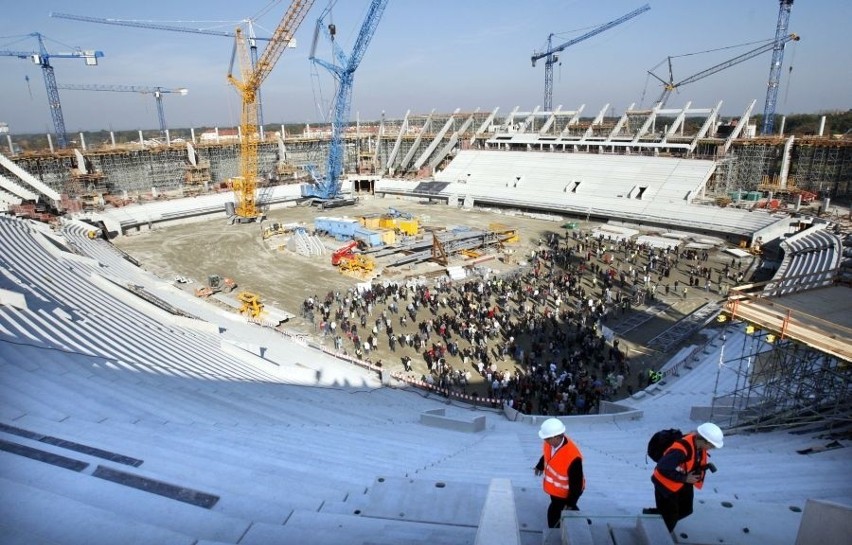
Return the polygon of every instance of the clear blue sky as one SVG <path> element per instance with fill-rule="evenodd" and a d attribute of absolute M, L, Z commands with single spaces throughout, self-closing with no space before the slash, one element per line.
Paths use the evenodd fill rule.
<path fill-rule="evenodd" d="M 641 6 L 646 0 L 391 0 L 356 76 L 352 107 L 352 118 L 375 119 L 383 113 L 397 119 L 409 109 L 414 113 L 500 108 L 504 114 L 516 106 L 528 111 L 543 103 L 544 64 L 531 67 L 530 54 L 542 48 L 551 31 L 564 41 Z M 17 0 L 4 2 L 0 28 L 0 49 L 36 49 L 36 39 L 18 37 L 37 30 L 56 41 L 47 43 L 51 52 L 63 52 L 71 46 L 105 51 L 99 67 L 87 67 L 77 59 L 55 59 L 53 63 L 59 83 L 98 83 L 189 88 L 189 96 L 168 96 L 163 100 L 170 127 L 210 125 L 235 126 L 239 120 L 239 98 L 225 80 L 233 43 L 226 38 L 84 23 L 48 17 L 51 11 L 110 18 L 163 21 L 234 21 L 253 16 L 270 5 L 268 0 L 191 0 L 120 2 L 113 0 Z M 589 116 L 609 102 L 617 113 L 643 98 L 646 106 L 661 92 L 657 83 L 647 82 L 647 72 L 666 57 L 773 38 L 778 14 L 778 0 L 649 0 L 652 10 L 626 23 L 565 50 L 554 72 L 554 104 L 571 110 L 585 103 Z M 789 27 L 803 39 L 787 48 L 778 101 L 779 114 L 852 109 L 852 0 L 795 0 Z M 321 85 L 312 80 L 308 58 L 314 24 L 327 0 L 317 0 L 297 34 L 298 48 L 286 51 L 263 87 L 266 123 L 321 121 L 316 98 L 320 91 L 327 100 L 334 91 L 330 78 L 320 68 Z M 72 91 L 60 91 L 67 130 L 157 128 L 155 101 L 150 95 Z M 738 115 L 752 99 L 757 99 L 755 112 L 762 113 L 771 55 L 766 54 L 680 89 L 668 105 L 710 106 L 723 99 L 725 115 Z M 52 130 L 41 71 L 34 63 L 12 57 L 0 57 L 3 75 L 0 120 L 8 123 L 13 134 Z M 369 0 L 339 0 L 333 12 L 339 38 L 348 52 Z M 758 45 L 675 59 L 674 73 L 676 81 L 752 48 Z M 259 34 L 270 34 L 290 3 L 277 1 L 259 21 Z M 188 25 L 232 29 L 232 24 L 184 23 Z"/>

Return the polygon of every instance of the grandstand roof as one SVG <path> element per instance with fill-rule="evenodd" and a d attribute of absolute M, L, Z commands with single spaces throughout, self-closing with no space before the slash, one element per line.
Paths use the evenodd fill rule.
<path fill-rule="evenodd" d="M 274 543 L 473 543 L 488 484 L 496 477 L 511 479 L 523 544 L 541 544 L 547 500 L 531 470 L 542 448 L 533 425 L 510 421 L 500 411 L 466 406 L 417 391 L 383 385 L 376 374 L 309 348 L 304 340 L 290 338 L 204 303 L 135 267 L 103 240 L 89 240 L 85 224 L 68 223 L 60 235 L 42 224 L 0 217 L 0 450 L 0 509 L 5 543 L 236 543 L 247 545 Z M 727 436 L 725 447 L 712 455 L 719 469 L 697 495 L 696 513 L 677 527 L 692 543 L 793 544 L 806 498 L 822 498 L 852 505 L 852 450 L 827 447 L 818 430 Z M 620 420 L 612 416 L 567 418 L 568 432 L 583 449 L 587 488 L 579 504 L 584 514 L 634 515 L 653 502 L 649 463 L 644 458 L 645 443 L 652 432 L 663 427 L 694 428 L 689 413 L 738 379 L 720 356 L 724 344 L 729 355 L 741 332 L 732 331 L 725 342 L 718 338 L 672 377 L 624 401 L 643 413 L 638 420 Z M 444 408 L 448 417 L 466 420 L 485 415 L 485 430 L 469 433 L 422 425 L 422 412 Z"/>

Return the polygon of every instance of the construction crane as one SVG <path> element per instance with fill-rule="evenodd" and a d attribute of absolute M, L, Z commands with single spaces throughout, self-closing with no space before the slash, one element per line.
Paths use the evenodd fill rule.
<path fill-rule="evenodd" d="M 766 135 L 772 134 L 774 127 L 777 98 L 784 52 L 786 43 L 783 39 L 787 35 L 790 13 L 794 0 L 780 0 L 780 5 L 769 77 L 763 117 L 763 125 L 761 134 Z"/>
<path fill-rule="evenodd" d="M 323 25 L 325 18 L 331 13 L 332 1 L 317 21 L 310 59 L 314 63 L 328 70 L 337 81 L 337 89 L 333 103 L 332 132 L 325 172 L 324 176 L 319 176 L 313 167 L 308 167 L 315 184 L 302 186 L 302 194 L 328 206 L 344 202 L 340 197 L 340 180 L 343 170 L 344 149 L 343 142 L 344 134 L 349 121 L 354 75 L 377 28 L 389 0 L 372 0 L 368 8 L 351 53 L 347 56 L 335 40 L 336 28 L 334 24 Z M 327 38 L 331 42 L 335 64 L 315 57 L 315 52 L 320 31 L 324 32 Z"/>
<path fill-rule="evenodd" d="M 656 103 L 659 108 L 664 107 L 672 92 L 682 86 L 697 81 L 766 52 L 772 50 L 778 46 L 778 42 L 774 40 L 766 44 L 746 52 L 738 56 L 718 64 L 694 74 L 677 82 L 674 82 L 672 71 L 671 57 L 667 57 L 669 72 L 669 77 L 668 82 L 662 79 L 651 71 L 647 72 L 653 77 L 663 83 L 663 90 Z M 791 34 L 781 38 L 782 46 L 790 41 L 797 41 L 801 38 L 795 34 Z"/>
<path fill-rule="evenodd" d="M 235 32 L 205 28 L 187 27 L 177 26 L 155 22 L 95 17 L 62 13 L 50 12 L 49 17 L 92 23 L 157 30 L 185 33 L 189 33 L 232 38 L 236 36 Z M 257 37 L 254 32 L 254 19 L 242 19 L 241 23 L 245 24 L 248 30 L 248 36 L 252 66 L 256 66 L 258 58 L 257 41 L 270 41 L 269 37 Z M 257 92 L 258 116 L 258 122 L 262 132 L 263 129 L 263 109 L 259 88 Z"/>
<path fill-rule="evenodd" d="M 557 62 L 559 58 L 556 54 L 562 51 L 568 47 L 585 40 L 636 17 L 651 9 L 649 5 L 646 4 L 641 7 L 619 18 L 599 26 L 584 34 L 554 47 L 552 43 L 555 35 L 552 33 L 548 36 L 546 49 L 542 52 L 534 52 L 531 58 L 533 67 L 537 66 L 535 62 L 545 57 L 544 111 L 552 111 L 553 75 L 553 65 Z"/>
<path fill-rule="evenodd" d="M 184 88 L 170 89 L 157 86 L 153 87 L 129 85 L 88 84 L 87 84 L 59 84 L 57 88 L 67 90 L 99 91 L 118 92 L 129 92 L 147 94 L 152 94 L 156 102 L 160 128 L 160 132 L 164 134 L 167 128 L 162 100 L 162 94 L 176 94 L 183 96 L 188 95 L 188 89 Z"/>
<path fill-rule="evenodd" d="M 41 67 L 44 79 L 57 145 L 61 148 L 66 148 L 68 142 L 58 89 L 53 67 L 50 63 L 50 58 L 82 58 L 87 66 L 94 66 L 98 64 L 97 59 L 104 56 L 102 51 L 76 49 L 72 52 L 51 54 L 47 51 L 44 41 L 44 36 L 37 32 L 26 35 L 37 38 L 39 46 L 38 51 L 24 51 L 0 50 L 0 56 L 12 56 L 30 60 Z"/>
<path fill-rule="evenodd" d="M 315 0 L 293 0 L 274 32 L 256 65 L 252 66 L 241 29 L 237 28 L 235 32 L 234 52 L 227 76 L 228 81 L 235 87 L 242 99 L 241 123 L 242 138 L 240 157 L 240 176 L 234 179 L 232 183 L 236 200 L 235 211 L 237 222 L 248 222 L 256 220 L 260 215 L 256 205 L 256 192 L 258 172 L 258 146 L 259 142 L 258 127 L 257 94 L 261 84 L 271 72 L 284 50 L 288 45 Z M 233 72 L 234 58 L 238 53 L 239 57 L 241 81 L 234 77 Z"/>

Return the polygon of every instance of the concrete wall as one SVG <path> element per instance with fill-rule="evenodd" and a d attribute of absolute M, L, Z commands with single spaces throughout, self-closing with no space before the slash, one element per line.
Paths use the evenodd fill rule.
<path fill-rule="evenodd" d="M 809 499 L 806 504 L 795 545 L 825 545 L 849 543 L 852 538 L 852 507 L 827 501 Z"/>
<path fill-rule="evenodd" d="M 643 415 L 643 411 L 614 403 L 602 401 L 600 407 L 600 414 L 596 414 L 565 416 L 558 417 L 568 426 L 572 423 L 624 422 L 625 421 L 642 419 Z M 552 417 L 547 415 L 526 415 L 504 404 L 503 411 L 508 420 L 523 422 L 534 425 L 538 425 L 545 420 Z"/>
<path fill-rule="evenodd" d="M 485 430 L 486 416 L 477 416 L 472 421 L 468 421 L 446 417 L 444 409 L 433 409 L 421 413 L 420 418 L 421 424 L 429 426 L 465 432 L 477 432 Z"/>

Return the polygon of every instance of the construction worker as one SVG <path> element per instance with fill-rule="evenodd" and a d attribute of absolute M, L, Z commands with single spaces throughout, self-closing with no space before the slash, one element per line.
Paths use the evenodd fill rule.
<path fill-rule="evenodd" d="M 554 528 L 559 527 L 562 510 L 578 510 L 577 501 L 584 491 L 585 485 L 582 464 L 582 454 L 576 445 L 565 433 L 566 429 L 562 421 L 556 418 L 549 418 L 543 422 L 538 433 L 539 437 L 543 440 L 543 454 L 534 469 L 535 476 L 544 475 L 543 482 L 543 490 L 552 497 L 547 513 L 548 528 Z"/>
<path fill-rule="evenodd" d="M 656 466 L 651 479 L 655 488 L 656 509 L 653 513 L 661 515 L 669 531 L 673 532 L 678 521 L 690 515 L 693 511 L 694 488 L 702 489 L 706 471 L 716 472 L 716 468 L 712 463 L 708 463 L 708 451 L 713 448 L 722 448 L 724 439 L 722 430 L 715 424 L 707 422 L 700 425 L 696 430 L 675 441 L 665 451 Z"/>

